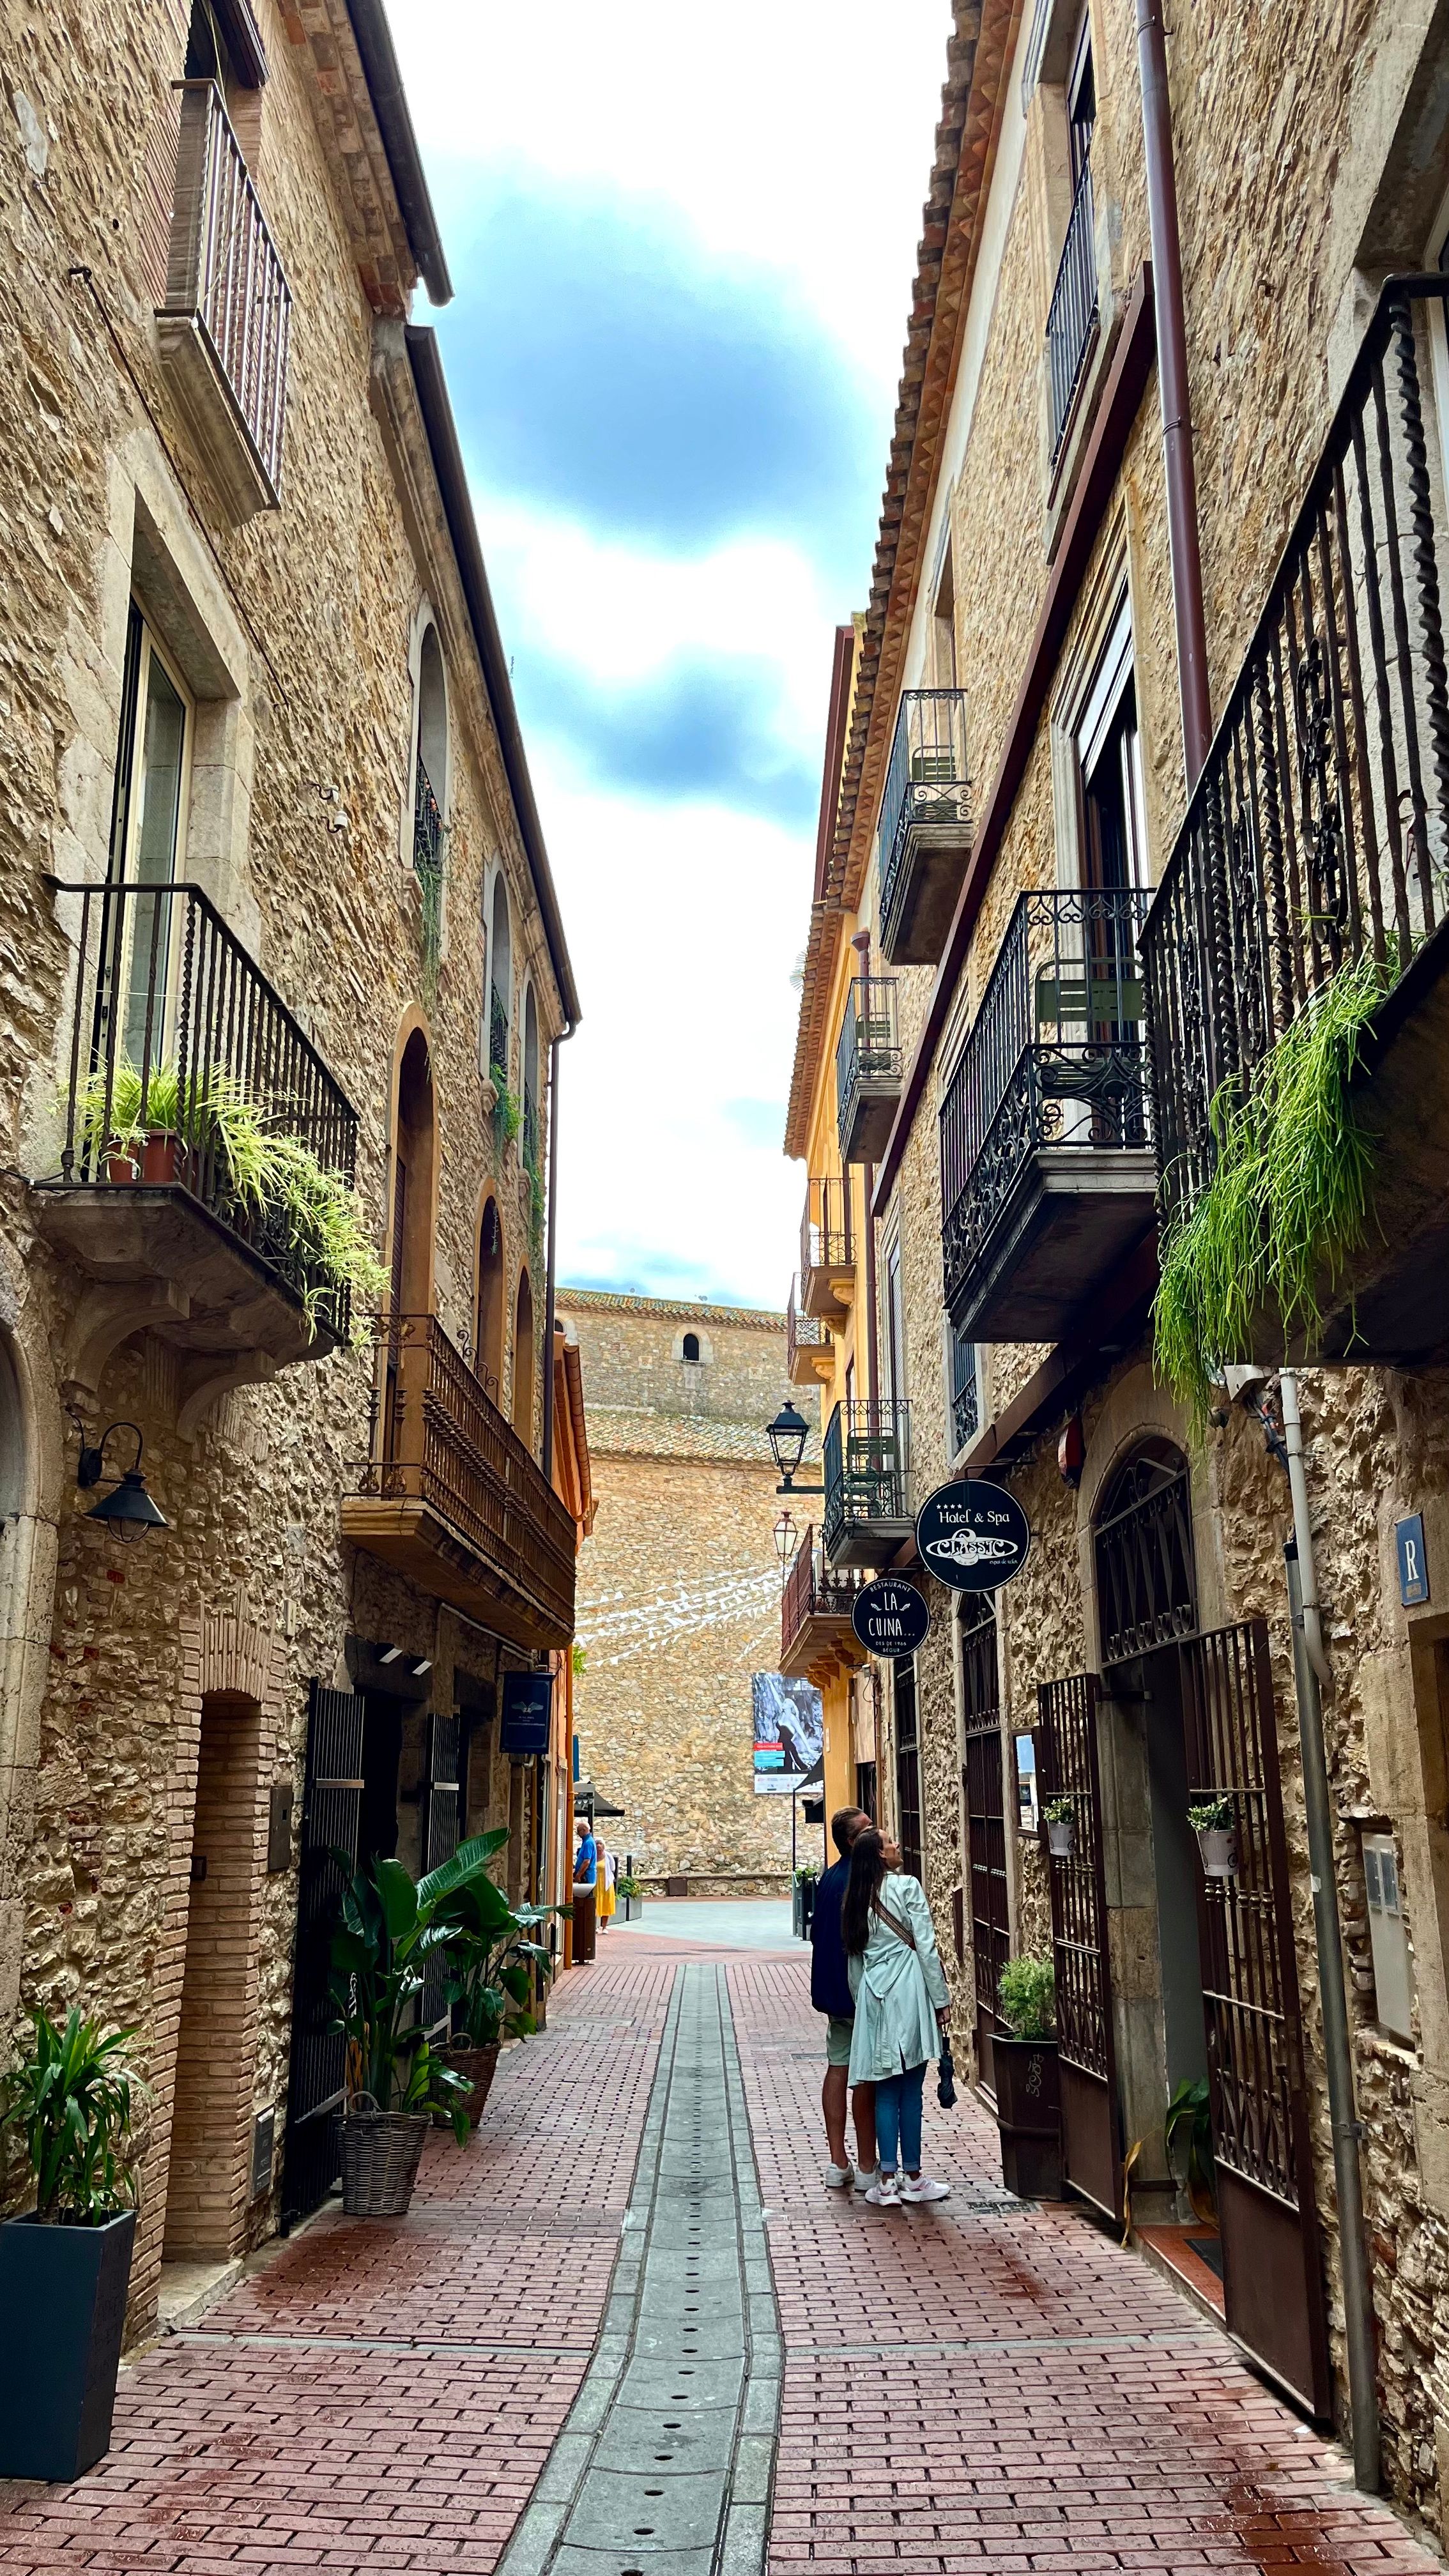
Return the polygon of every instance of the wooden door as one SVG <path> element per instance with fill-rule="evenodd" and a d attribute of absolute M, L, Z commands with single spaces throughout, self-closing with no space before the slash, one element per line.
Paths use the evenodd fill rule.
<path fill-rule="evenodd" d="M 363 1789 L 364 1696 L 325 1688 L 314 1680 L 310 1694 L 294 1966 L 286 2138 L 281 2217 L 284 2230 L 320 2205 L 340 2171 L 339 2117 L 345 2082 L 345 2047 L 329 1996 L 331 1935 L 346 1867 L 356 1862 Z"/>
<path fill-rule="evenodd" d="M 1181 1647 L 1189 1787 L 1193 1802 L 1225 1795 L 1233 1809 L 1237 1867 L 1233 1878 L 1208 1880 L 1198 1864 L 1200 1946 L 1227 2325 L 1262 2367 L 1321 2418 L 1329 2414 L 1330 2394 L 1322 2264 L 1314 2200 L 1309 2118 L 1269 1645 L 1265 1622 L 1256 1620 L 1192 1639 Z"/>
<path fill-rule="evenodd" d="M 1039 1777 L 1042 1803 L 1066 1797 L 1073 1805 L 1073 1846 L 1069 1857 L 1049 1859 L 1063 2144 L 1063 2173 L 1070 2187 L 1120 2223 L 1122 2215 L 1122 2161 L 1107 1931 L 1101 1798 L 1097 1740 L 1098 1676 L 1084 1672 L 1039 1686 Z"/>

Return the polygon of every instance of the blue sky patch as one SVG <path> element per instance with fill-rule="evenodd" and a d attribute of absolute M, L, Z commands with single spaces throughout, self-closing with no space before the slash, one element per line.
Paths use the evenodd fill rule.
<path fill-rule="evenodd" d="M 528 740 L 557 739 L 573 763 L 597 785 L 668 801 L 712 802 L 763 817 L 792 831 L 809 827 L 819 797 L 816 744 L 782 742 L 777 724 L 778 675 L 773 665 L 682 656 L 636 685 L 611 684 L 534 652 L 520 660 L 514 677 L 521 717 Z"/>

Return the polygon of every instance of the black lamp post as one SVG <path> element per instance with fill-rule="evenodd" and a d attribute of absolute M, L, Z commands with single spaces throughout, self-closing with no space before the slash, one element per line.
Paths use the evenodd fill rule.
<path fill-rule="evenodd" d="M 795 1482 L 809 1431 L 809 1424 L 789 1399 L 766 1429 L 774 1458 L 783 1481 L 777 1486 L 777 1494 L 824 1494 L 824 1485 L 806 1485 Z"/>
<path fill-rule="evenodd" d="M 114 1490 L 90 1507 L 85 1516 L 103 1522 L 117 1541 L 129 1544 L 144 1536 L 148 1529 L 169 1526 L 149 1494 L 141 1466 L 143 1439 L 138 1426 L 127 1421 L 110 1424 L 94 1447 L 82 1441 L 77 1468 L 77 1486 L 84 1491 L 98 1483 L 104 1471 L 104 1449 L 113 1432 L 129 1429 L 136 1438 L 136 1454 L 132 1469 L 123 1472 Z"/>

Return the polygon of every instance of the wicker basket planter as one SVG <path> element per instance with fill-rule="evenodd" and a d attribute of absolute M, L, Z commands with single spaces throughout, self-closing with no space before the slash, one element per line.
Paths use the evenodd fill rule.
<path fill-rule="evenodd" d="M 431 2124 L 430 2115 L 381 2111 L 370 2097 L 359 2096 L 348 2104 L 341 2126 L 341 2148 L 344 2212 L 354 2217 L 389 2217 L 405 2215 L 410 2204 L 421 2155 Z"/>
<path fill-rule="evenodd" d="M 446 2049 L 444 2062 L 451 2071 L 463 2077 L 471 2088 L 463 2106 L 471 2125 L 476 2126 L 481 2119 L 495 2075 L 499 2051 L 499 2042 L 479 2047 L 453 2046 Z"/>

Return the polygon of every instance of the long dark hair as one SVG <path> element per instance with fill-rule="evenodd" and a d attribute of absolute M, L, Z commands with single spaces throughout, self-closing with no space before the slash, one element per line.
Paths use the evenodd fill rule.
<path fill-rule="evenodd" d="M 851 1849 L 849 1874 L 842 1907 L 842 1936 L 847 1955 L 858 1955 L 865 1951 L 869 1935 L 874 1902 L 887 1871 L 882 1836 L 873 1826 L 860 1833 Z"/>

